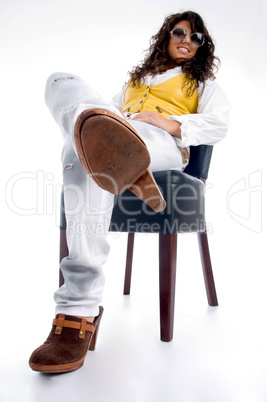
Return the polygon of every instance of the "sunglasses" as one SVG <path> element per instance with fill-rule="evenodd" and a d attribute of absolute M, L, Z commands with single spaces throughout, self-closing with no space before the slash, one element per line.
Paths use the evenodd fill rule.
<path fill-rule="evenodd" d="M 182 42 L 187 37 L 189 37 L 191 42 L 192 46 L 199 48 L 200 47 L 204 44 L 205 40 L 205 36 L 203 34 L 199 33 L 193 33 L 190 35 L 188 35 L 186 30 L 182 28 L 174 28 L 170 33 L 173 39 L 178 42 Z"/>

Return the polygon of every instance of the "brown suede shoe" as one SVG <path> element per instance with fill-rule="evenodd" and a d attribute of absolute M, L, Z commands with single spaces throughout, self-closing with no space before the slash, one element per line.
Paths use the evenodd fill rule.
<path fill-rule="evenodd" d="M 29 360 L 30 367 L 35 371 L 50 373 L 62 373 L 77 370 L 83 365 L 88 349 L 92 351 L 96 349 L 95 348 L 100 321 L 103 313 L 103 307 L 100 307 L 100 313 L 95 319 L 93 323 L 89 323 L 85 318 L 79 318 L 72 316 L 62 314 L 58 314 L 54 320 L 52 329 L 45 343 L 33 352 Z"/>
<path fill-rule="evenodd" d="M 133 192 L 153 209 L 159 213 L 167 206 L 160 191 L 149 168 L 150 162 L 150 156 L 146 146 L 142 139 L 134 129 L 126 120 L 107 110 L 101 109 L 91 109 L 83 111 L 77 118 L 74 130 L 74 135 L 77 152 L 79 156 L 81 164 L 85 170 L 99 186 L 113 194 L 119 194 L 129 188 Z"/>

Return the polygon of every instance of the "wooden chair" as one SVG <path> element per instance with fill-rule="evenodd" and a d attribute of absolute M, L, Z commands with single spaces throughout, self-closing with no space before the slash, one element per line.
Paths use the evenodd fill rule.
<path fill-rule="evenodd" d="M 173 334 L 175 293 L 177 242 L 177 233 L 196 232 L 198 237 L 199 247 L 206 290 L 209 305 L 214 306 L 218 305 L 216 292 L 211 263 L 206 229 L 205 220 L 205 202 L 204 192 L 205 184 L 208 174 L 213 147 L 206 145 L 190 147 L 190 161 L 184 172 L 173 170 L 162 171 L 154 173 L 155 179 L 162 192 L 167 203 L 167 207 L 162 213 L 156 213 L 128 190 L 115 197 L 110 227 L 110 231 L 128 232 L 128 238 L 124 290 L 125 295 L 130 294 L 134 237 L 135 233 L 159 233 L 159 260 L 160 316 L 160 337 L 162 341 L 168 342 L 172 340 Z M 62 197 L 60 234 L 60 262 L 68 253 L 66 238 L 66 224 L 63 199 Z M 60 271 L 60 286 L 65 282 Z"/>
<path fill-rule="evenodd" d="M 154 173 L 155 179 L 162 192 L 167 203 L 167 209 L 160 213 L 155 213 L 134 195 L 129 191 L 115 197 L 114 205 L 110 228 L 111 231 L 129 232 L 128 239 L 124 288 L 124 294 L 130 294 L 134 236 L 136 232 L 159 233 L 159 267 L 160 313 L 161 340 L 168 342 L 172 340 L 173 333 L 175 295 L 176 264 L 177 246 L 177 233 L 190 232 L 197 232 L 200 253 L 207 296 L 209 305 L 214 306 L 218 305 L 216 292 L 211 263 L 206 228 L 205 221 L 204 184 L 207 179 L 213 147 L 205 145 L 190 147 L 190 162 L 184 172 L 173 170 L 163 171 Z"/>

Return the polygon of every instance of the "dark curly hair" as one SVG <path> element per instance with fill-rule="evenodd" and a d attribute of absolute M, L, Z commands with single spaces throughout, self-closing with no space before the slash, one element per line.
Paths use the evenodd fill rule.
<path fill-rule="evenodd" d="M 188 88 L 188 96 L 192 95 L 195 89 L 199 87 L 199 82 L 205 85 L 206 79 L 215 79 L 213 70 L 217 69 L 220 62 L 218 57 L 214 56 L 215 45 L 200 15 L 191 11 L 187 11 L 182 13 L 173 14 L 167 17 L 164 22 L 158 33 L 151 38 L 150 45 L 145 58 L 141 65 L 135 66 L 130 73 L 130 77 L 133 85 L 140 84 L 142 78 L 148 74 L 154 75 L 167 71 L 170 67 L 170 57 L 168 53 L 168 46 L 170 38 L 170 32 L 176 24 L 182 21 L 189 21 L 192 32 L 199 32 L 205 34 L 205 43 L 197 51 L 195 57 L 188 59 L 180 58 L 175 60 L 176 64 L 171 66 L 171 68 L 180 65 L 186 78 L 185 86 Z"/>

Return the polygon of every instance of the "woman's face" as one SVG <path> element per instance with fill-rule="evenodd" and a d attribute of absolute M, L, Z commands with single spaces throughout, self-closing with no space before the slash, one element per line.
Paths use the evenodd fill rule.
<path fill-rule="evenodd" d="M 184 58 L 189 59 L 194 57 L 198 49 L 197 47 L 193 46 L 192 45 L 190 41 L 190 37 L 187 36 L 183 41 L 179 42 L 175 41 L 170 35 L 170 38 L 168 48 L 168 53 L 171 59 L 174 60 L 178 58 Z M 173 29 L 176 28 L 182 28 L 186 30 L 187 31 L 187 35 L 191 35 L 192 33 L 189 21 L 181 21 L 175 25 Z"/>

